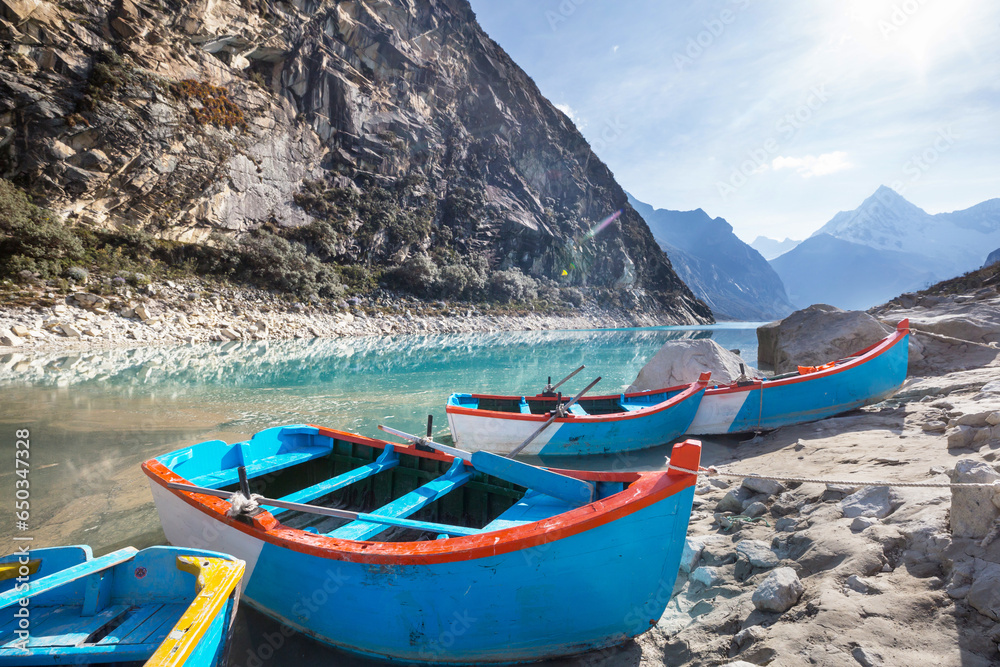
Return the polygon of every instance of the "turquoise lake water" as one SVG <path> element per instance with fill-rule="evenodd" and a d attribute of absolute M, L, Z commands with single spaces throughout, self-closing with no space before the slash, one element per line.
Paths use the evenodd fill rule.
<path fill-rule="evenodd" d="M 519 332 L 326 339 L 152 347 L 87 352 L 17 353 L 0 356 L 0 428 L 7 443 L 0 450 L 13 452 L 14 431 L 28 428 L 31 441 L 31 534 L 35 547 L 87 543 L 99 554 L 130 544 L 140 548 L 165 541 L 139 463 L 156 455 L 208 439 L 240 440 L 273 425 L 308 422 L 377 437 L 379 423 L 422 434 L 429 414 L 434 416 L 435 438 L 447 434 L 444 401 L 453 391 L 528 394 L 540 392 L 549 375 L 556 381 L 582 364 L 588 367 L 561 388 L 573 395 L 599 375 L 603 378 L 592 393 L 620 393 L 667 340 L 710 337 L 727 349 L 738 349 L 749 365 L 756 365 L 756 323 L 729 323 L 715 326 L 576 331 Z M 313 663 L 367 665 L 297 638 L 286 638 L 267 664 Z M 563 467 L 630 469 L 659 468 L 670 450 L 658 447 L 622 461 L 591 457 L 557 462 Z M 255 637 L 278 627 L 254 613 L 241 613 L 237 638 L 242 657 L 230 664 L 247 664 L 262 644 Z M 14 466 L 0 466 L 0 504 L 13 508 Z M 8 554 L 15 546 L 4 521 L 0 530 L 0 547 Z"/>

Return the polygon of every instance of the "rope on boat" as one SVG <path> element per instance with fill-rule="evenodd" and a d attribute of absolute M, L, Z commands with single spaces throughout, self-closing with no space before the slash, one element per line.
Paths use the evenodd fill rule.
<path fill-rule="evenodd" d="M 258 509 L 259 505 L 258 501 L 264 497 L 258 494 L 253 494 L 248 498 L 243 495 L 241 491 L 236 491 L 227 499 L 231 506 L 226 513 L 228 517 L 236 517 L 242 514 L 250 513 Z"/>
<path fill-rule="evenodd" d="M 784 482 L 810 483 L 843 485 L 855 487 L 860 486 L 866 487 L 871 486 L 930 488 L 994 488 L 996 493 L 1000 494 L 1000 481 L 989 483 L 904 482 L 876 480 L 872 481 L 856 480 L 842 480 L 777 476 L 768 476 L 751 473 L 730 472 L 714 467 L 700 467 L 697 471 L 668 463 L 666 468 L 689 474 L 704 476 L 718 476 L 740 478 L 752 478 Z"/>

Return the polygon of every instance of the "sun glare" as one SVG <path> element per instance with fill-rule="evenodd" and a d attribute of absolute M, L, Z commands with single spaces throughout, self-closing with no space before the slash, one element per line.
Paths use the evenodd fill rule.
<path fill-rule="evenodd" d="M 945 2 L 938 0 L 852 0 L 849 5 L 848 14 L 854 41 L 865 48 L 870 56 L 908 60 L 914 68 L 922 72 L 932 65 L 934 60 L 946 56 L 951 52 L 963 48 L 964 40 L 959 37 L 978 0 L 952 0 Z"/>

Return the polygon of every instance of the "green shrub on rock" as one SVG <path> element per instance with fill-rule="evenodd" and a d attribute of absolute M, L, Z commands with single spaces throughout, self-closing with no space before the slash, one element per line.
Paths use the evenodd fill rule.
<path fill-rule="evenodd" d="M 538 282 L 523 273 L 518 268 L 514 267 L 507 270 L 495 272 L 490 278 L 490 287 L 492 296 L 502 303 L 520 301 L 531 301 L 537 297 Z"/>
<path fill-rule="evenodd" d="M 71 229 L 52 213 L 32 203 L 25 193 L 8 181 L 0 178 L 0 277 L 16 277 L 22 271 L 38 273 L 47 278 L 60 274 L 64 265 L 83 257 L 83 246 Z"/>

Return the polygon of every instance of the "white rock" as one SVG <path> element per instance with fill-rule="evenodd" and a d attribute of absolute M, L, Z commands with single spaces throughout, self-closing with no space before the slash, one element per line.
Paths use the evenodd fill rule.
<path fill-rule="evenodd" d="M 755 625 L 746 628 L 737 633 L 733 638 L 733 646 L 740 650 L 766 637 L 766 630 L 760 626 Z M 733 665 L 740 663 L 745 664 L 751 664 L 740 661 L 728 664 Z"/>
<path fill-rule="evenodd" d="M 798 526 L 798 520 L 791 517 L 784 517 L 777 520 L 775 524 L 775 530 L 779 532 L 795 532 Z"/>
<path fill-rule="evenodd" d="M 54 158 L 61 161 L 69 158 L 76 154 L 76 151 L 64 143 L 58 140 L 53 140 L 50 146 L 50 150 Z"/>
<path fill-rule="evenodd" d="M 880 522 L 876 517 L 860 516 L 853 519 L 851 526 L 851 530 L 854 532 L 861 532 L 867 528 Z"/>
<path fill-rule="evenodd" d="M 106 307 L 108 304 L 107 300 L 98 295 L 85 292 L 78 292 L 72 295 L 72 297 L 76 304 L 83 308 L 89 309 L 99 307 Z"/>
<path fill-rule="evenodd" d="M 743 514 L 748 517 L 753 518 L 760 517 L 767 513 L 767 507 L 763 502 L 755 501 L 748 504 L 743 510 Z"/>
<path fill-rule="evenodd" d="M 724 582 L 726 578 L 723 569 L 719 567 L 705 566 L 701 566 L 690 573 L 689 582 L 693 585 L 698 585 L 705 588 L 712 588 Z"/>
<path fill-rule="evenodd" d="M 704 544 L 695 538 L 687 537 L 683 548 L 680 565 L 680 572 L 689 573 L 696 568 L 704 549 Z"/>
<path fill-rule="evenodd" d="M 22 338 L 30 336 L 30 332 L 28 328 L 22 325 L 13 325 L 10 330 L 14 335 Z"/>
<path fill-rule="evenodd" d="M 882 656 L 870 649 L 866 649 L 862 647 L 855 647 L 852 651 L 851 655 L 861 667 L 880 667 L 884 664 Z"/>
<path fill-rule="evenodd" d="M 1000 425 L 1000 411 L 996 411 L 991 413 L 986 417 L 986 421 L 989 425 L 993 426 Z M 16 329 L 13 333 L 17 333 Z"/>
<path fill-rule="evenodd" d="M 696 381 L 701 373 L 712 372 L 711 382 L 717 384 L 726 384 L 734 380 L 740 375 L 739 366 L 742 362 L 741 358 L 727 350 L 711 339 L 668 341 L 641 370 L 626 392 L 634 392 L 665 388 Z M 756 369 L 746 368 L 746 375 L 759 377 L 760 373 Z"/>
<path fill-rule="evenodd" d="M 716 512 L 733 512 L 737 513 L 742 512 L 743 506 L 744 494 L 740 493 L 743 489 L 732 489 L 717 503 Z"/>
<path fill-rule="evenodd" d="M 64 336 L 75 338 L 81 338 L 81 332 L 77 328 L 70 324 L 63 323 L 59 327 Z"/>
<path fill-rule="evenodd" d="M 13 347 L 19 347 L 24 344 L 24 341 L 10 330 L 0 330 L 0 346 Z"/>
<path fill-rule="evenodd" d="M 868 517 L 885 518 L 901 505 L 902 501 L 896 492 L 886 486 L 878 486 L 874 487 L 866 487 L 851 495 L 844 498 L 840 503 L 845 517 L 850 518 L 862 516 Z"/>
<path fill-rule="evenodd" d="M 961 425 L 951 428 L 946 431 L 947 443 L 947 449 L 962 449 L 970 447 L 974 438 L 976 429 L 968 425 Z"/>
<path fill-rule="evenodd" d="M 976 571 L 967 598 L 968 603 L 982 614 L 996 621 L 1000 621 L 1000 564 L 976 559 Z"/>
<path fill-rule="evenodd" d="M 152 319 L 152 317 L 145 305 L 141 304 L 133 308 L 134 315 L 144 322 L 148 320 Z"/>
<path fill-rule="evenodd" d="M 798 602 L 804 591 L 804 586 L 793 569 L 789 567 L 781 567 L 772 571 L 761 583 L 754 592 L 751 599 L 756 609 L 761 611 L 782 613 L 788 610 Z"/>
<path fill-rule="evenodd" d="M 946 431 L 947 427 L 947 423 L 939 420 L 933 420 L 921 424 L 922 431 L 933 433 L 942 433 Z"/>
<path fill-rule="evenodd" d="M 990 488 L 953 488 L 950 516 L 950 525 L 953 536 L 960 537 L 981 538 L 987 535 L 1000 514 L 1000 510 L 993 502 L 994 490 Z M 1000 480 L 1000 474 L 987 463 L 963 458 L 957 464 L 952 478 L 955 483 L 980 483 L 993 484 Z"/>
<path fill-rule="evenodd" d="M 758 478 L 751 476 L 743 479 L 742 486 L 756 493 L 761 493 L 770 496 L 776 495 L 785 491 L 785 487 L 778 481 Z"/>
<path fill-rule="evenodd" d="M 777 566 L 779 562 L 777 555 L 773 552 L 767 544 L 759 540 L 745 539 L 737 543 L 736 548 L 737 554 L 746 558 L 754 567 L 767 568 L 771 568 Z"/>
<path fill-rule="evenodd" d="M 229 327 L 226 327 L 220 330 L 219 335 L 223 338 L 232 341 L 239 340 L 241 337 L 239 333 Z"/>
<path fill-rule="evenodd" d="M 992 413 L 989 410 L 984 412 L 972 413 L 963 414 L 957 418 L 957 423 L 960 425 L 966 425 L 976 427 L 982 427 L 988 425 L 987 420 Z"/>

